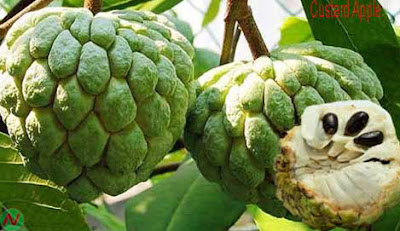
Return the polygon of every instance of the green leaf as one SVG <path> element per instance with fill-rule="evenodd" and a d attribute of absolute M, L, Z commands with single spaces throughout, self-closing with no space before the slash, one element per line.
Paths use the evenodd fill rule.
<path fill-rule="evenodd" d="M 395 32 L 399 42 L 400 42 L 400 26 L 394 26 Z"/>
<path fill-rule="evenodd" d="M 0 8 L 1 8 L 7 12 L 8 12 L 20 1 L 18 0 L 0 0 Z"/>
<path fill-rule="evenodd" d="M 11 141 L 9 137 L 5 134 L 0 132 L 0 147 L 5 148 L 10 148 L 11 146 Z"/>
<path fill-rule="evenodd" d="M 296 222 L 288 220 L 284 218 L 277 218 L 264 212 L 260 209 L 257 207 L 253 205 L 250 206 L 249 205 L 247 211 L 251 214 L 257 226 L 260 230 L 261 231 L 288 231 L 286 230 L 295 231 L 312 231 L 313 229 L 308 228 L 308 226 L 301 222 Z"/>
<path fill-rule="evenodd" d="M 170 153 L 163 158 L 163 160 L 155 167 L 159 167 L 172 164 L 179 163 L 183 162 L 190 158 L 186 149 L 182 149 L 174 152 Z M 151 178 L 151 182 L 154 184 L 157 184 L 166 179 L 174 175 L 174 172 L 167 172 L 167 173 L 156 175 Z"/>
<path fill-rule="evenodd" d="M 195 56 L 193 60 L 194 66 L 194 75 L 196 79 L 198 78 L 206 72 L 220 65 L 220 55 L 217 53 L 207 49 L 201 48 L 195 48 Z"/>
<path fill-rule="evenodd" d="M 169 10 L 179 3 L 183 1 L 181 0 L 154 0 L 144 3 L 135 6 L 128 9 L 144 10 L 151 11 L 155 13 L 162 13 L 168 10 Z"/>
<path fill-rule="evenodd" d="M 377 231 L 389 231 L 387 230 L 399 231 L 400 229 L 400 205 L 398 205 L 386 211 L 385 212 L 383 216 L 376 222 L 372 225 L 372 230 Z"/>
<path fill-rule="evenodd" d="M 4 208 L 15 208 L 21 211 L 24 216 L 26 228 L 31 231 L 64 231 L 66 226 L 70 230 L 74 230 L 85 231 L 89 229 L 81 210 L 76 202 L 69 199 L 64 189 L 47 180 L 44 180 L 32 174 L 24 167 L 22 159 L 15 149 L 10 148 L 10 140 L 4 134 L 0 134 L 0 202 Z"/>
<path fill-rule="evenodd" d="M 84 0 L 64 0 L 63 2 L 63 6 L 70 7 L 82 7 L 84 2 Z"/>
<path fill-rule="evenodd" d="M 314 40 L 311 29 L 308 23 L 305 19 L 297 17 L 288 17 L 284 22 L 281 28 L 281 38 L 279 42 L 279 46 L 289 45 L 293 44 L 306 42 Z"/>
<path fill-rule="evenodd" d="M 156 175 L 150 179 L 152 184 L 154 185 L 159 183 L 166 179 L 167 179 L 175 174 L 173 173 L 175 172 L 167 172 L 167 173 Z"/>
<path fill-rule="evenodd" d="M 139 5 L 146 2 L 148 2 L 151 0 L 104 0 L 103 7 L 102 11 L 118 10 L 122 10 L 130 7 Z"/>
<path fill-rule="evenodd" d="M 163 158 L 163 160 L 156 166 L 160 166 L 175 163 L 184 161 L 184 160 L 187 156 L 188 152 L 186 151 L 188 150 L 182 149 L 174 152 L 170 153 Z"/>
<path fill-rule="evenodd" d="M 328 4 L 330 0 L 301 0 L 315 38 L 321 41 L 325 44 L 353 49 L 358 52 L 364 57 L 365 61 L 377 74 L 381 81 L 384 88 L 385 97 L 381 101 L 382 106 L 387 109 L 392 116 L 396 127 L 398 138 L 400 134 L 400 48 L 394 31 L 389 19 L 382 8 L 381 12 L 382 16 L 369 18 L 369 22 L 364 18 L 361 23 L 359 17 L 351 17 L 356 1 L 338 0 L 334 4 L 350 4 L 350 17 L 324 18 L 317 17 L 313 18 L 310 9 L 312 2 Z M 362 5 L 371 4 L 371 0 L 357 0 L 358 6 Z M 380 6 L 376 0 L 375 4 Z"/>
<path fill-rule="evenodd" d="M 175 175 L 159 183 L 151 188 L 128 201 L 126 208 L 126 225 L 128 231 L 179 231 L 184 230 L 197 231 L 201 231 L 205 230 L 209 231 L 226 230 L 239 218 L 245 209 L 245 205 L 239 202 L 235 202 L 221 191 L 219 185 L 208 182 L 200 174 L 193 160 L 189 160 L 182 165 Z"/>
<path fill-rule="evenodd" d="M 207 26 L 210 23 L 217 17 L 220 7 L 221 0 L 212 0 L 209 5 L 208 9 L 205 14 L 202 24 L 203 27 Z"/>
<path fill-rule="evenodd" d="M 124 231 L 126 230 L 124 222 L 114 215 L 107 210 L 106 206 L 102 205 L 100 205 L 96 207 L 90 204 L 86 203 L 81 205 L 81 207 L 88 216 L 92 217 L 98 221 L 102 226 L 103 230 L 114 231 Z"/>
<path fill-rule="evenodd" d="M 251 214 L 257 226 L 260 230 L 261 231 L 316 231 L 315 229 L 311 229 L 305 224 L 301 222 L 297 222 L 285 219 L 286 218 L 278 218 L 270 215 L 264 212 L 256 206 L 252 205 L 249 205 L 247 211 L 250 215 Z M 344 231 L 343 229 L 337 228 L 332 230 L 330 231 Z"/>

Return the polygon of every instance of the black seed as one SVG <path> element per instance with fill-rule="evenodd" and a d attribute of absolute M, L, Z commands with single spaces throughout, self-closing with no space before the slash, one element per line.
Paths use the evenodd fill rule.
<path fill-rule="evenodd" d="M 335 114 L 331 113 L 327 113 L 322 119 L 323 125 L 324 130 L 327 134 L 332 135 L 336 133 L 338 129 L 338 118 Z"/>
<path fill-rule="evenodd" d="M 354 143 L 365 146 L 370 147 L 382 144 L 384 137 L 383 138 L 383 133 L 379 131 L 375 131 L 371 132 L 365 133 L 354 139 Z"/>
<path fill-rule="evenodd" d="M 365 128 L 367 124 L 369 119 L 369 115 L 365 112 L 362 111 L 355 113 L 349 120 L 346 125 L 345 131 L 345 135 L 350 136 L 356 135 L 357 134 Z"/>
<path fill-rule="evenodd" d="M 381 160 L 377 158 L 373 158 L 363 161 L 366 162 L 379 162 L 384 165 L 388 164 L 391 162 L 388 160 Z"/>

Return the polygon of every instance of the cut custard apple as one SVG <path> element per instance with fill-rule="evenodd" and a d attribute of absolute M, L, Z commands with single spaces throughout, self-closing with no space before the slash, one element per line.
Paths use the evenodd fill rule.
<path fill-rule="evenodd" d="M 378 219 L 385 209 L 397 204 L 400 198 L 400 146 L 390 114 L 381 107 L 369 101 L 346 101 L 308 107 L 302 115 L 302 124 L 293 128 L 281 142 L 282 154 L 277 156 L 275 165 L 277 172 L 275 178 L 278 198 L 283 201 L 285 207 L 294 215 L 299 216 L 311 227 L 326 230 L 338 226 L 346 228 L 366 227 Z"/>

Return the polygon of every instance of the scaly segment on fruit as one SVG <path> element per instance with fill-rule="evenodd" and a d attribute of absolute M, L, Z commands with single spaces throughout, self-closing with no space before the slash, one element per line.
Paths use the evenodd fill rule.
<path fill-rule="evenodd" d="M 363 58 L 356 52 L 340 48 L 325 46 L 318 42 L 312 42 L 280 48 L 271 52 L 271 57 L 263 56 L 252 62 L 235 62 L 215 68 L 201 76 L 197 81 L 197 99 L 196 103 L 189 113 L 184 137 L 186 146 L 195 159 L 201 171 L 206 178 L 214 182 L 218 182 L 226 192 L 237 199 L 258 204 L 262 207 L 268 207 L 268 203 L 273 200 L 270 193 L 265 193 L 266 185 L 271 185 L 270 179 L 274 172 L 273 163 L 275 158 L 280 152 L 279 141 L 291 129 L 302 122 L 301 116 L 308 106 L 338 101 L 344 101 L 354 99 L 363 99 L 377 102 L 383 95 L 382 87 L 375 73 L 363 62 Z M 266 212 L 274 213 L 273 209 Z M 333 117 L 329 121 L 336 121 Z M 336 130 L 328 126 L 327 129 Z"/>
<path fill-rule="evenodd" d="M 12 26 L 0 48 L 0 114 L 6 123 L 15 146 L 25 158 L 27 167 L 37 174 L 67 188 L 68 194 L 77 201 L 88 201 L 94 199 L 101 192 L 116 195 L 125 191 L 135 184 L 148 178 L 153 168 L 167 153 L 182 134 L 186 119 L 187 110 L 195 100 L 195 92 L 192 59 L 194 55 L 194 49 L 189 41 L 175 29 L 173 25 L 166 17 L 149 12 L 135 11 L 115 11 L 93 15 L 88 9 L 48 8 L 43 10 L 26 14 Z"/>
<path fill-rule="evenodd" d="M 318 229 L 327 230 L 338 226 L 346 228 L 355 228 L 368 226 L 378 219 L 385 209 L 397 204 L 400 200 L 400 147 L 391 117 L 388 112 L 379 106 L 369 101 L 348 101 L 312 106 L 307 108 L 302 117 L 302 124 L 290 130 L 287 136 L 281 142 L 282 154 L 277 157 L 275 165 L 277 172 L 275 176 L 278 198 L 283 201 L 285 207 L 293 214 L 299 216 L 310 226 Z M 323 119 L 327 115 L 336 115 L 338 120 L 334 123 Z M 338 130 L 333 133 L 327 133 L 324 129 L 327 123 Z"/>

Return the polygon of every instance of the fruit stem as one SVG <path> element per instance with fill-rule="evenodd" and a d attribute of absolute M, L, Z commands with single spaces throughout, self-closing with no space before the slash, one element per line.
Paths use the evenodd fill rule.
<path fill-rule="evenodd" d="M 85 0 L 84 3 L 84 8 L 89 9 L 94 15 L 100 12 L 101 10 L 103 1 L 101 0 Z"/>
<path fill-rule="evenodd" d="M 250 48 L 253 55 L 253 58 L 256 59 L 259 57 L 264 56 L 270 56 L 270 54 L 259 30 L 254 18 L 250 7 L 247 8 L 248 13 L 247 17 L 243 17 L 242 19 L 238 20 L 238 22 L 245 36 Z"/>
<path fill-rule="evenodd" d="M 240 24 L 237 24 L 236 29 L 234 34 L 232 47 L 231 54 L 229 58 L 229 62 L 233 62 L 234 60 L 234 59 L 236 52 L 237 46 L 240 39 L 240 37 L 242 33 L 242 31 L 239 25 Z"/>
<path fill-rule="evenodd" d="M 228 0 L 227 5 L 227 9 L 225 19 L 225 25 L 224 40 L 221 57 L 220 64 L 225 64 L 232 60 L 233 60 L 232 53 L 235 49 L 233 48 L 234 42 L 233 40 L 235 27 L 236 23 L 238 23 L 245 36 L 254 59 L 256 59 L 261 56 L 268 56 L 270 55 L 260 32 L 258 28 L 252 13 L 251 9 L 248 5 L 248 0 Z"/>
<path fill-rule="evenodd" d="M 10 13 L 10 14 L 6 16 L 9 19 L 0 25 L 0 39 L 4 38 L 6 34 L 13 24 L 20 18 L 25 14 L 29 12 L 41 9 L 49 5 L 53 0 L 36 0 L 24 8 L 22 9 L 24 10 L 18 11 L 13 9 Z M 14 15 L 11 14 L 16 14 Z"/>
<path fill-rule="evenodd" d="M 225 25 L 224 38 L 221 56 L 220 61 L 220 65 L 223 65 L 230 62 L 233 58 L 231 58 L 231 52 L 233 43 L 233 39 L 234 29 L 236 22 L 226 21 L 225 20 Z"/>

